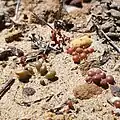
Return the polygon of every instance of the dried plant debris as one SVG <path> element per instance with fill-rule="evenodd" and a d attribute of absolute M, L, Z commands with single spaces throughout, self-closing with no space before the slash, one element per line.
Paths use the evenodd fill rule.
<path fill-rule="evenodd" d="M 8 60 L 8 57 L 12 56 L 16 56 L 20 57 L 24 55 L 24 52 L 21 50 L 15 47 L 10 46 L 5 50 L 0 51 L 0 58 L 1 62 L 3 60 Z"/>
<path fill-rule="evenodd" d="M 22 32 L 19 30 L 14 30 L 10 32 L 8 32 L 5 36 L 5 41 L 8 43 L 15 41 L 19 41 L 20 39 L 21 36 L 22 38 Z"/>
<path fill-rule="evenodd" d="M 6 49 L 10 50 L 11 54 L 11 56 L 16 56 L 20 57 L 24 55 L 24 52 L 22 50 L 12 46 L 10 46 Z"/>
<path fill-rule="evenodd" d="M 88 3 L 92 1 L 90 0 L 65 0 L 65 4 L 68 5 L 74 6 L 80 8 L 84 7 L 83 6 L 83 2 L 86 3 Z"/>
<path fill-rule="evenodd" d="M 110 98 L 106 101 L 113 106 L 115 105 L 113 104 L 117 101 L 120 101 L 120 97 L 114 97 Z"/>
<path fill-rule="evenodd" d="M 46 61 L 47 61 L 47 55 L 40 51 L 35 51 L 33 52 L 32 52 L 26 55 L 21 57 L 19 64 L 22 64 L 24 67 L 27 63 L 32 62 L 33 62 L 41 58 Z"/>
<path fill-rule="evenodd" d="M 44 120 L 72 120 L 72 118 L 69 114 L 65 114 L 57 115 L 55 113 L 49 112 L 45 112 L 44 116 Z"/>
<path fill-rule="evenodd" d="M 28 21 L 34 22 L 36 21 L 32 19 L 35 19 L 33 18 L 34 16 L 30 14 L 30 10 L 31 11 L 35 13 L 47 22 L 51 22 L 50 23 L 54 21 L 55 19 L 59 19 L 62 15 L 61 14 L 61 8 L 60 1 L 58 0 L 51 0 L 39 1 L 39 3 L 36 2 L 38 1 L 34 2 L 36 1 L 27 2 L 24 0 L 23 0 L 24 4 L 23 8 L 24 7 L 25 8 L 24 12 L 28 12 L 26 14 L 28 18 L 29 19 L 31 19 Z M 29 15 L 28 13 L 29 11 Z"/>
<path fill-rule="evenodd" d="M 117 116 L 120 116 L 120 109 L 118 108 L 114 108 L 112 111 L 113 114 Z M 116 118 L 116 120 L 117 120 L 117 119 Z"/>
<path fill-rule="evenodd" d="M 5 16 L 4 12 L 0 11 L 0 31 L 4 29 L 5 27 Z"/>
<path fill-rule="evenodd" d="M 59 31 L 60 35 L 60 36 L 62 40 L 62 41 L 57 39 L 56 34 L 57 34 L 55 30 L 55 35 L 52 31 L 51 34 L 52 34 L 51 37 L 52 41 L 47 43 L 45 41 L 44 43 L 43 37 L 40 36 L 33 33 L 30 35 L 29 34 L 30 41 L 32 41 L 31 47 L 34 49 L 39 49 L 39 53 L 49 54 L 47 53 L 51 52 L 60 53 L 63 51 L 63 46 L 61 45 L 65 43 L 64 42 L 68 39 L 65 35 L 64 38 Z"/>
<path fill-rule="evenodd" d="M 73 92 L 75 97 L 81 99 L 81 100 L 85 99 L 89 99 L 93 97 L 94 95 L 98 95 L 102 93 L 102 89 L 96 85 L 92 84 L 86 84 L 85 82 L 85 84 L 77 86 L 78 87 L 74 88 Z"/>
<path fill-rule="evenodd" d="M 31 41 L 32 41 L 31 48 L 34 49 L 40 49 L 38 50 L 40 54 L 41 53 L 47 54 L 51 51 L 57 51 L 61 52 L 59 50 L 53 47 L 52 46 L 50 43 L 47 43 L 43 41 L 43 37 L 40 36 L 33 33 L 34 34 L 32 34 L 29 36 Z"/>
<path fill-rule="evenodd" d="M 68 31 L 72 28 L 75 27 L 73 26 L 75 25 L 70 22 L 65 20 L 61 21 L 62 20 L 56 20 L 54 23 L 54 28 L 57 29 L 62 29 Z"/>
<path fill-rule="evenodd" d="M 108 61 L 110 58 L 110 51 L 109 50 L 105 50 L 101 56 L 99 58 L 100 65 L 104 65 L 107 61 L 108 63 Z"/>
<path fill-rule="evenodd" d="M 6 60 L 8 60 L 9 54 L 10 56 L 10 51 L 8 50 L 3 50 L 5 51 L 1 51 L 0 54 L 0 59 L 1 61 Z"/>
<path fill-rule="evenodd" d="M 112 95 L 115 96 L 120 97 L 120 87 L 111 85 L 110 88 Z"/>
<path fill-rule="evenodd" d="M 110 6 L 114 6 L 115 1 L 111 1 L 107 2 L 107 1 L 102 2 L 104 1 L 100 2 L 101 3 L 96 5 L 98 6 L 94 6 L 92 10 L 91 9 L 91 13 L 93 13 L 93 17 L 94 15 L 95 19 L 91 21 L 95 21 L 93 23 L 97 22 L 95 23 L 99 26 L 97 26 L 94 24 L 96 27 L 96 28 L 100 28 L 96 30 L 98 30 L 98 35 L 103 38 L 103 37 L 105 38 L 107 42 L 109 42 L 112 47 L 116 49 L 118 51 L 120 52 L 119 45 L 117 49 L 115 48 L 118 46 L 113 43 L 115 42 L 112 42 L 115 41 L 119 41 L 120 36 L 119 33 L 119 27 L 120 23 L 119 25 L 120 11 L 115 9 L 117 8 L 116 7 L 112 7 Z M 112 40 L 114 41 L 111 41 L 110 39 L 112 39 Z M 99 11 L 101 12 L 98 12 Z"/>
<path fill-rule="evenodd" d="M 9 90 L 14 83 L 15 81 L 15 79 L 10 79 L 9 81 L 8 79 L 0 89 L 0 100 L 4 94 Z"/>
<path fill-rule="evenodd" d="M 22 94 L 26 96 L 30 96 L 34 95 L 36 91 L 32 88 L 30 87 L 25 87 L 27 88 L 23 88 Z"/>

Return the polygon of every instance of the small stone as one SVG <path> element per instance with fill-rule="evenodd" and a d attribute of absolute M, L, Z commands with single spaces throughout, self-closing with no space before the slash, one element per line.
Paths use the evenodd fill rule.
<path fill-rule="evenodd" d="M 120 17 L 120 12 L 114 9 L 111 9 L 108 13 L 110 14 L 115 18 L 119 19 Z"/>
<path fill-rule="evenodd" d="M 8 50 L 3 50 L 5 51 L 1 51 L 0 54 L 0 61 L 7 60 L 8 60 L 9 54 L 10 56 L 10 51 Z"/>
<path fill-rule="evenodd" d="M 120 27 L 117 26 L 117 32 L 120 32 Z"/>
<path fill-rule="evenodd" d="M 34 95 L 36 91 L 32 88 L 30 87 L 25 87 L 27 88 L 23 88 L 23 90 L 22 94 L 25 95 L 30 96 Z"/>
<path fill-rule="evenodd" d="M 95 108 L 92 108 L 90 109 L 91 113 L 95 112 Z"/>
<path fill-rule="evenodd" d="M 76 114 L 80 112 L 80 108 L 76 108 L 76 112 L 75 110 Z"/>
<path fill-rule="evenodd" d="M 113 23 L 107 22 L 104 24 L 103 23 L 101 27 L 103 31 L 104 30 L 106 32 L 110 31 L 109 30 L 113 25 Z"/>
<path fill-rule="evenodd" d="M 112 85 L 110 87 L 111 92 L 113 96 L 120 97 L 120 87 Z"/>
<path fill-rule="evenodd" d="M 68 0 L 71 2 L 69 4 L 73 6 L 79 7 L 82 8 L 82 0 L 70 0 L 72 1 Z"/>
<path fill-rule="evenodd" d="M 40 84 L 44 86 L 46 85 L 45 81 L 44 80 L 40 80 Z"/>
<path fill-rule="evenodd" d="M 113 26 L 108 30 L 111 32 L 115 32 L 116 28 L 117 27 Z"/>
<path fill-rule="evenodd" d="M 95 110 L 96 111 L 102 111 L 102 107 L 100 105 L 96 105 Z"/>
<path fill-rule="evenodd" d="M 71 70 L 75 70 L 79 67 L 77 65 L 73 65 L 75 66 L 72 66 Z"/>
<path fill-rule="evenodd" d="M 2 66 L 4 69 L 7 65 L 7 63 L 6 62 L 2 62 Z"/>
<path fill-rule="evenodd" d="M 116 23 L 119 27 L 120 25 L 120 20 L 117 20 Z"/>

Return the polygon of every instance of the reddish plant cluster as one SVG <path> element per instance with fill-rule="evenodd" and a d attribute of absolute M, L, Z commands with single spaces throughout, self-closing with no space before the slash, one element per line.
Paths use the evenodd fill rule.
<path fill-rule="evenodd" d="M 34 57 L 26 55 L 21 57 L 20 60 L 19 65 L 20 63 L 23 67 L 27 65 L 28 62 L 32 62 L 37 60 L 35 59 L 40 59 L 41 58 L 46 61 L 47 57 L 47 55 L 43 53 L 39 54 L 38 55 Z"/>
<path fill-rule="evenodd" d="M 114 77 L 111 75 L 106 75 L 102 70 L 98 69 L 94 70 L 90 69 L 87 73 L 88 76 L 85 78 L 85 81 L 88 83 L 92 83 L 92 82 L 99 86 L 101 86 L 101 87 L 106 89 L 110 86 L 108 84 L 114 85 L 115 83 Z"/>
<path fill-rule="evenodd" d="M 64 35 L 62 35 L 60 30 L 59 29 L 57 30 L 52 30 L 51 33 L 51 40 L 55 42 L 55 44 L 60 45 L 61 44 L 65 44 L 65 40 L 66 42 L 68 40 L 69 42 L 70 38 Z"/>
<path fill-rule="evenodd" d="M 91 47 L 86 48 L 82 47 L 84 48 L 79 47 L 73 48 L 71 47 L 67 49 L 67 53 L 73 56 L 73 59 L 74 63 L 81 63 L 79 62 L 85 59 L 87 59 L 87 58 L 89 54 L 94 52 L 94 49 Z"/>

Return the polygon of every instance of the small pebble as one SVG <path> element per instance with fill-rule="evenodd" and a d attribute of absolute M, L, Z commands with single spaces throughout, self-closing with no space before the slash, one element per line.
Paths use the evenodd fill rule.
<path fill-rule="evenodd" d="M 7 63 L 6 62 L 2 62 L 1 64 L 4 69 L 7 65 Z"/>
<path fill-rule="evenodd" d="M 36 91 L 32 88 L 30 87 L 25 87 L 27 88 L 23 88 L 23 90 L 22 94 L 25 95 L 30 96 L 34 95 Z"/>
<path fill-rule="evenodd" d="M 78 67 L 77 64 L 75 67 L 74 65 L 71 69 L 71 70 L 75 70 L 79 68 Z"/>
<path fill-rule="evenodd" d="M 44 80 L 40 80 L 40 84 L 44 86 L 46 85 L 45 81 Z"/>

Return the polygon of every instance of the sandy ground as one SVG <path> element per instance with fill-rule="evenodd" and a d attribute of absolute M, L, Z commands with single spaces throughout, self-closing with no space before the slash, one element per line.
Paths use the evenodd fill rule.
<path fill-rule="evenodd" d="M 63 103 L 69 98 L 74 98 L 73 91 L 74 87 L 75 87 L 79 84 L 85 84 L 84 77 L 82 74 L 82 72 L 84 68 L 81 68 L 81 64 L 79 65 L 74 64 L 72 60 L 72 57 L 64 52 L 57 55 L 53 53 L 49 54 L 49 62 L 45 64 L 52 67 L 51 68 L 51 69 L 55 69 L 57 73 L 58 79 L 58 80 L 54 82 L 50 82 L 46 80 L 46 79 L 36 72 L 35 68 L 33 67 L 35 74 L 30 80 L 30 82 L 24 84 L 20 82 L 16 78 L 15 82 L 10 89 L 2 98 L 0 101 L 0 120 L 44 120 L 43 116 L 46 110 L 53 108 Z M 87 100 L 81 100 L 77 99 L 78 103 L 74 105 L 75 109 L 79 109 L 79 111 L 73 119 L 74 120 L 119 120 L 120 118 L 113 115 L 112 114 L 111 112 L 113 108 L 110 104 L 107 103 L 107 99 L 111 98 L 112 96 L 110 89 L 108 89 L 101 92 L 103 93 L 99 95 Z M 98 37 L 94 34 L 92 34 L 93 42 L 92 46 L 94 47 L 95 51 L 96 52 L 89 56 L 88 61 L 89 63 L 89 61 L 94 59 L 96 63 L 89 67 L 100 66 L 103 70 L 105 70 L 107 74 L 109 74 L 113 75 L 116 81 L 117 85 L 120 85 L 120 68 L 114 71 L 114 67 L 119 63 L 120 59 L 116 52 L 112 50 L 111 49 L 112 49 L 109 45 L 103 44 L 102 44 L 100 40 L 101 39 L 97 40 Z M 15 71 L 20 68 L 21 68 L 21 66 L 16 64 L 15 57 L 10 57 L 8 61 L 3 61 L 0 62 L 0 86 L 3 83 L 12 76 L 15 76 Z M 7 46 L 14 46 L 21 49 L 26 53 L 30 52 L 32 51 L 31 46 L 31 42 L 26 40 L 19 41 L 19 42 L 15 41 L 11 43 L 6 43 L 4 39 L 4 35 L 8 29 L 4 29 L 0 34 L 1 37 L 0 42 L 0 48 L 3 48 Z M 28 26 L 29 31 L 25 34 L 28 34 L 32 32 L 36 32 L 38 34 L 43 36 L 45 40 L 49 40 L 50 28 L 46 26 L 45 26 L 30 24 L 29 28 Z M 99 60 L 98 61 L 99 56 L 101 56 L 106 49 L 110 49 L 109 53 L 109 60 L 103 65 L 99 66 Z M 27 97 L 23 96 L 22 93 L 23 87 L 30 87 L 34 88 L 36 92 L 33 96 Z M 53 94 L 53 97 L 49 100 L 44 99 L 39 102 L 31 104 L 29 107 L 25 106 L 21 106 L 16 103 L 29 102 L 33 101 L 48 97 Z M 81 35 L 80 33 L 64 32 L 64 33 L 72 39 L 76 37 Z M 47 84 L 45 87 L 40 84 L 40 80 L 45 80 Z M 5 68 L 2 67 L 3 62 L 7 64 Z M 81 18 L 81 22 L 83 17 Z M 36 26 L 35 28 L 32 26 Z M 77 19 L 76 22 L 78 22 Z"/>

